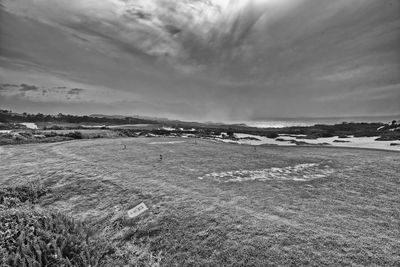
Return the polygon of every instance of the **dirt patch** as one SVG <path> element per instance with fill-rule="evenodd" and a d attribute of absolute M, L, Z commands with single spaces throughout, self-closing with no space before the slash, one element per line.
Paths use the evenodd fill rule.
<path fill-rule="evenodd" d="M 220 182 L 228 183 L 229 182 L 240 182 L 257 181 L 280 180 L 307 181 L 326 177 L 332 174 L 335 170 L 330 166 L 326 164 L 312 163 L 307 163 L 303 164 L 297 164 L 292 166 L 282 167 L 273 167 L 264 169 L 254 170 L 241 170 L 222 172 L 217 173 L 217 172 L 210 173 L 200 177 L 197 179 L 211 179 Z"/>

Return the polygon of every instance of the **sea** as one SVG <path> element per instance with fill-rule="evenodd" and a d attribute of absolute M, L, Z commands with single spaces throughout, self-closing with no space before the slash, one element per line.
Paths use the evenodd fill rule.
<path fill-rule="evenodd" d="M 372 116 L 345 117 L 338 117 L 300 118 L 271 118 L 263 120 L 258 120 L 242 122 L 247 125 L 252 127 L 267 128 L 281 128 L 295 126 L 312 126 L 317 124 L 321 124 L 330 125 L 339 124 L 345 122 L 349 123 L 352 122 L 359 123 L 363 122 L 370 123 L 376 122 L 385 123 L 391 123 L 394 119 L 400 124 L 400 114 L 398 115 Z"/>

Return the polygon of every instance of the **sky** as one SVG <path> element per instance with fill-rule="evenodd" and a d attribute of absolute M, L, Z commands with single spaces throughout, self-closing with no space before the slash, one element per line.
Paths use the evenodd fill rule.
<path fill-rule="evenodd" d="M 0 0 L 0 107 L 20 112 L 47 113 L 144 115 L 186 120 L 235 122 L 260 120 L 279 117 L 328 117 L 400 114 L 400 0 L 101 0 Z"/>

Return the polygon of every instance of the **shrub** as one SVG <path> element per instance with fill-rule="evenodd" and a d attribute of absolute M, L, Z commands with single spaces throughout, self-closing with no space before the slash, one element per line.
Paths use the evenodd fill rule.
<path fill-rule="evenodd" d="M 336 136 L 332 133 L 330 132 L 323 132 L 323 134 L 322 132 L 320 136 L 324 138 L 332 137 Z"/>
<path fill-rule="evenodd" d="M 73 220 L 59 213 L 47 211 L 35 207 L 30 203 L 36 203 L 40 197 L 48 192 L 39 186 L 22 185 L 24 186 L 0 188 L 0 266 L 97 266 L 110 262 L 108 255 L 115 253 L 113 247 L 103 240 L 98 238 L 93 237 L 93 232 L 84 224 Z"/>
<path fill-rule="evenodd" d="M 74 220 L 60 213 L 41 208 L 33 203 L 38 203 L 39 198 L 49 192 L 36 183 L 31 185 L 23 185 L 15 187 L 6 187 L 0 188 L 0 266 L 8 267 L 15 266 L 92 266 L 145 266 L 156 267 L 160 265 L 161 254 L 153 255 L 148 247 L 137 246 L 130 242 L 124 244 L 112 245 L 113 240 L 106 239 L 105 233 L 94 234 L 103 227 L 98 228 L 92 223 L 88 224 Z"/>
<path fill-rule="evenodd" d="M 35 186 L 32 184 L 30 185 L 24 185 L 16 187 L 6 187 L 0 188 L 0 205 L 4 205 L 9 208 L 15 205 L 10 205 L 12 204 L 6 205 L 11 201 L 16 203 L 23 202 L 21 203 L 26 202 L 37 203 L 38 199 L 46 194 L 49 191 L 40 186 Z"/>
<path fill-rule="evenodd" d="M 32 133 L 27 131 L 23 132 L 19 132 L 19 135 L 23 137 L 28 139 L 31 138 L 32 138 Z"/>
<path fill-rule="evenodd" d="M 400 133 L 392 132 L 388 132 L 390 133 L 386 133 L 375 139 L 375 141 L 391 141 L 400 140 Z"/>
<path fill-rule="evenodd" d="M 379 136 L 379 134 L 375 131 L 358 131 L 360 132 L 355 132 L 354 135 L 354 137 L 370 137 Z"/>
<path fill-rule="evenodd" d="M 63 130 L 64 128 L 60 126 L 56 125 L 53 125 L 48 127 L 45 129 L 52 130 Z"/>
<path fill-rule="evenodd" d="M 113 253 L 113 249 L 108 245 L 103 242 L 91 238 L 91 231 L 82 224 L 74 221 L 59 213 L 51 213 L 24 207 L 23 208 L 4 210 L 0 211 L 0 258 L 2 266 L 97 266 L 101 264 L 102 260 L 106 260 L 107 255 Z"/>
<path fill-rule="evenodd" d="M 52 131 L 50 132 L 45 132 L 44 134 L 47 138 L 52 137 L 58 136 L 58 134 L 56 132 Z"/>
<path fill-rule="evenodd" d="M 266 136 L 268 138 L 274 139 L 280 136 L 276 133 L 274 132 L 270 132 L 272 133 L 267 133 Z"/>
<path fill-rule="evenodd" d="M 74 132 L 67 133 L 65 136 L 75 139 L 83 139 L 83 137 L 82 133 L 78 131 L 74 131 Z"/>
<path fill-rule="evenodd" d="M 232 138 L 233 136 L 234 138 L 234 132 L 232 130 L 228 130 L 227 133 L 228 136 Z"/>
<path fill-rule="evenodd" d="M 10 133 L 0 133 L 0 138 L 9 139 L 13 139 L 13 135 Z"/>

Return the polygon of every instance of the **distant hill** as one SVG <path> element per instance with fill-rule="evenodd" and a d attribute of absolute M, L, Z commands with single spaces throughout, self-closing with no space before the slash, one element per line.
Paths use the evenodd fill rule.
<path fill-rule="evenodd" d="M 99 116 L 81 116 L 64 114 L 52 115 L 46 115 L 39 113 L 35 114 L 23 113 L 15 113 L 11 111 L 7 110 L 0 110 L 0 122 L 6 123 L 19 122 L 56 122 L 79 123 L 92 123 L 115 124 L 119 125 L 122 124 L 158 124 L 158 122 L 153 120 L 137 118 L 133 117 L 121 116 L 107 116 L 103 115 Z"/>
<path fill-rule="evenodd" d="M 150 120 L 159 122 L 160 121 L 169 121 L 169 119 L 167 118 L 163 118 L 147 116 L 135 115 L 130 116 L 118 115 L 112 115 L 96 114 L 92 114 L 88 116 L 90 117 L 101 118 L 110 118 L 123 119 L 128 117 L 131 118 L 146 120 Z"/>
<path fill-rule="evenodd" d="M 131 118 L 145 120 L 149 120 L 154 121 L 158 123 L 162 123 L 169 126 L 174 126 L 197 127 L 249 127 L 245 124 L 229 124 L 218 122 L 206 121 L 208 122 L 193 122 L 177 120 L 172 120 L 167 118 L 159 117 L 144 116 L 136 115 L 131 116 L 115 115 L 93 114 L 92 114 L 88 116 L 90 117 L 97 118 L 101 118 L 120 119 Z"/>

